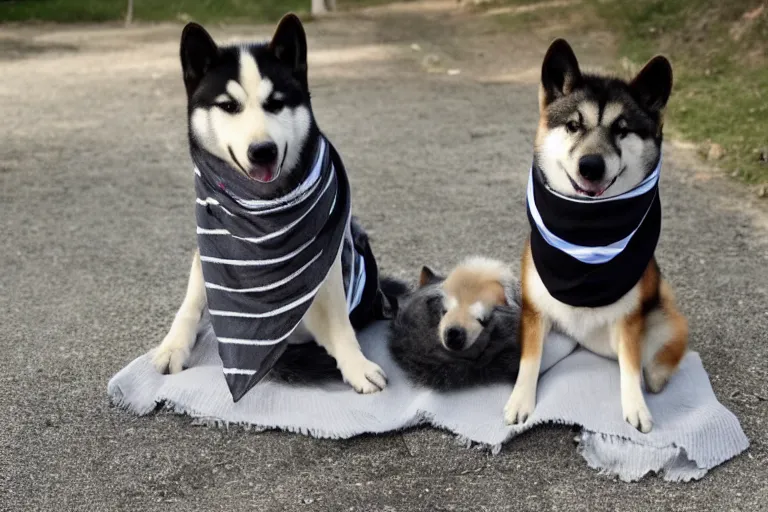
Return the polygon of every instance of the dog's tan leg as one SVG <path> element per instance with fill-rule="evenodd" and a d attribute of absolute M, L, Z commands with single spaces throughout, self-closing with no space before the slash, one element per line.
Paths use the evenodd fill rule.
<path fill-rule="evenodd" d="M 613 334 L 618 358 L 620 373 L 621 405 L 625 420 L 637 429 L 644 433 L 650 432 L 652 425 L 652 417 L 646 405 L 642 390 L 641 372 L 643 351 L 644 319 L 640 312 L 639 312 L 619 320 L 613 327 Z"/>
<path fill-rule="evenodd" d="M 152 363 L 159 372 L 164 373 L 167 369 L 172 373 L 177 373 L 181 371 L 196 340 L 197 326 L 206 303 L 205 286 L 199 253 L 196 249 L 193 258 L 186 295 L 173 321 L 171 328 L 162 342 L 152 353 Z"/>
<path fill-rule="evenodd" d="M 649 391 L 656 393 L 660 392 L 677 369 L 687 349 L 688 333 L 688 324 L 686 319 L 677 309 L 674 303 L 674 298 L 668 285 L 663 281 L 660 290 L 661 308 L 647 319 L 648 326 L 646 336 L 646 350 L 648 350 L 644 363 L 644 372 L 646 387 Z"/>
<path fill-rule="evenodd" d="M 372 393 L 384 389 L 387 383 L 384 371 L 376 364 L 370 361 L 363 355 L 349 318 L 344 290 L 340 256 L 336 258 L 325 281 L 318 292 L 304 319 L 304 325 L 318 343 L 335 359 L 345 381 L 360 393 Z"/>
<path fill-rule="evenodd" d="M 544 340 L 550 329 L 551 323 L 523 299 L 521 323 L 521 358 L 519 371 L 513 391 L 504 409 L 505 421 L 509 424 L 524 423 L 532 413 L 535 407 L 537 387 Z"/>

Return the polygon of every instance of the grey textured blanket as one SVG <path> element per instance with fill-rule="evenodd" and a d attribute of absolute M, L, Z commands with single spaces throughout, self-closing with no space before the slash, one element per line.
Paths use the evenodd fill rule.
<path fill-rule="evenodd" d="M 360 396 L 342 382 L 313 388 L 279 384 L 266 379 L 249 391 L 240 401 L 234 404 L 227 387 L 208 315 L 201 320 L 198 336 L 187 370 L 175 375 L 160 375 L 155 371 L 147 354 L 139 357 L 115 375 L 108 384 L 108 393 L 114 403 L 140 416 L 152 413 L 160 402 L 176 412 L 213 423 L 240 424 L 264 429 L 273 428 L 325 438 L 346 438 L 365 433 L 383 433 L 425 423 L 451 431 L 464 440 L 487 445 L 497 454 L 502 444 L 521 432 L 543 423 L 581 425 L 578 450 L 590 466 L 627 481 L 637 480 L 650 472 L 657 472 L 667 481 L 686 481 L 703 477 L 708 470 L 741 453 L 749 444 L 736 417 L 717 401 L 697 352 L 689 352 L 663 393 L 646 397 L 656 424 L 648 435 L 638 432 L 622 420 L 619 389 L 619 372 L 617 363 L 575 347 L 574 341 L 553 333 L 546 343 L 535 412 L 526 424 L 516 427 L 504 425 L 502 411 L 511 391 L 510 385 L 497 385 L 450 393 L 439 393 L 414 387 L 391 359 L 386 345 L 387 322 L 376 323 L 358 335 L 364 353 L 386 371 L 390 385 L 381 393 Z"/>

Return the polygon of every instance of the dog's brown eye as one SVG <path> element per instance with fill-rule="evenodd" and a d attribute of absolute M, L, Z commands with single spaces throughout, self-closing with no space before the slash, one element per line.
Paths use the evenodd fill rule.
<path fill-rule="evenodd" d="M 572 120 L 573 121 L 568 121 L 565 126 L 569 133 L 575 133 L 579 131 L 581 127 L 581 126 L 578 121 Z"/>
<path fill-rule="evenodd" d="M 227 102 L 218 103 L 216 106 L 230 114 L 234 114 L 240 112 L 240 106 L 237 102 L 233 101 L 225 101 Z"/>

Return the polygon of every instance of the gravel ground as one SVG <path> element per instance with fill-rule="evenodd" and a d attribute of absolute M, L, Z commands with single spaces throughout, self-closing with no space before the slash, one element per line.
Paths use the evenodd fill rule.
<path fill-rule="evenodd" d="M 665 223 L 658 257 L 692 326 L 691 347 L 700 352 L 719 399 L 737 414 L 753 444 L 748 452 L 692 484 L 669 484 L 651 476 L 634 485 L 614 481 L 590 470 L 576 452 L 568 428 L 541 428 L 510 443 L 499 456 L 461 447 L 444 432 L 425 428 L 389 435 L 341 441 L 318 440 L 280 432 L 255 433 L 192 426 L 190 419 L 163 413 L 138 419 L 109 405 L 105 390 L 109 376 L 161 340 L 182 298 L 194 239 L 192 173 L 186 146 L 185 103 L 177 56 L 180 25 L 133 27 L 4 27 L 0 37 L 0 203 L 3 207 L 0 288 L 3 334 L 0 338 L 0 510 L 299 510 L 303 511 L 500 510 L 764 510 L 768 501 L 768 272 L 768 215 L 739 188 L 704 167 L 684 149 L 668 144 L 663 184 Z M 355 209 L 369 230 L 383 271 L 411 279 L 424 262 L 444 269 L 471 252 L 516 261 L 527 233 L 523 194 L 537 117 L 535 81 L 540 58 L 556 29 L 509 35 L 475 29 L 487 25 L 443 2 L 373 10 L 329 18 L 309 25 L 311 79 L 317 119 L 344 157 L 353 183 Z M 610 37 L 604 34 L 572 34 L 578 52 L 610 60 Z M 219 37 L 268 37 L 272 27 L 217 27 Z"/>

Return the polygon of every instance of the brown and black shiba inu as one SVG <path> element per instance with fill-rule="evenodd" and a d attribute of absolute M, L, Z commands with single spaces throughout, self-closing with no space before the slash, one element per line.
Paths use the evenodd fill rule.
<path fill-rule="evenodd" d="M 650 392 L 660 392 L 678 366 L 687 348 L 688 322 L 677 309 L 670 286 L 662 279 L 654 254 L 660 230 L 661 216 L 658 182 L 661 163 L 663 112 L 672 89 L 672 70 L 669 61 L 660 55 L 650 60 L 630 82 L 582 73 L 571 47 L 562 39 L 551 44 L 543 62 L 540 89 L 540 121 L 536 135 L 534 158 L 527 193 L 528 213 L 532 231 L 522 258 L 521 280 L 522 294 L 521 340 L 522 356 L 515 388 L 504 410 L 507 423 L 523 423 L 534 411 L 543 340 L 554 326 L 598 354 L 619 359 L 621 396 L 624 419 L 644 433 L 652 430 L 652 417 L 643 398 L 642 379 Z"/>

